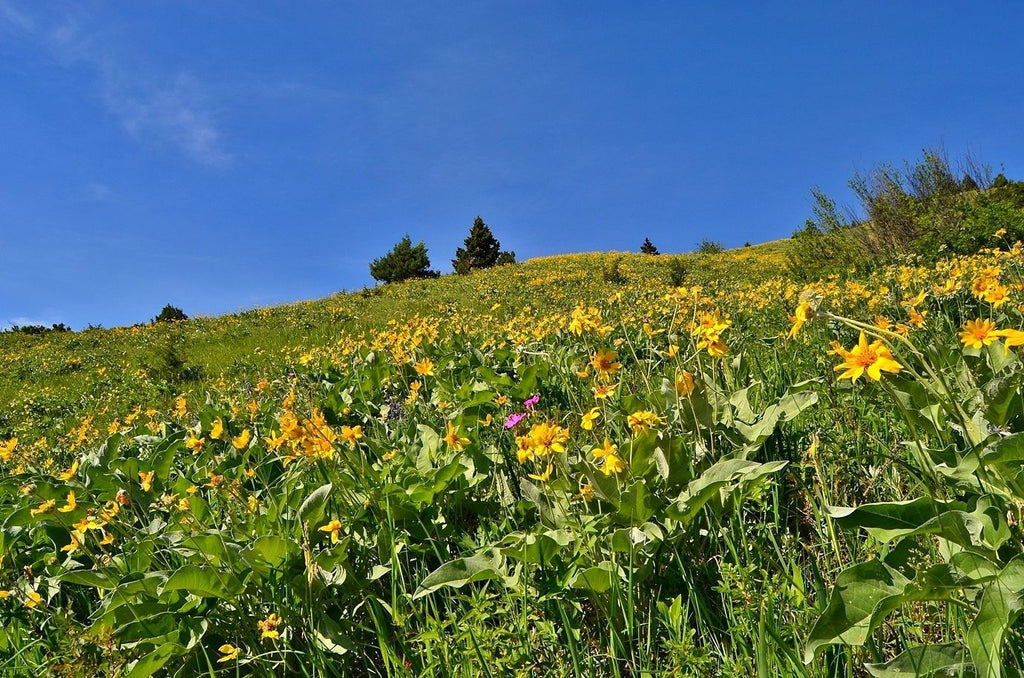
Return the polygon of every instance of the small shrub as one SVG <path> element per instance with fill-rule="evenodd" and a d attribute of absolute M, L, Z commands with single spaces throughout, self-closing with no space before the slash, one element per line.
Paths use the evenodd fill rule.
<path fill-rule="evenodd" d="M 626 280 L 626 276 L 621 270 L 622 255 L 612 255 L 606 262 L 602 273 L 604 281 L 613 284 L 623 284 Z"/>
<path fill-rule="evenodd" d="M 395 245 L 391 252 L 371 262 L 370 267 L 371 276 L 376 280 L 387 283 L 396 282 L 413 278 L 427 278 L 438 277 L 439 273 L 430 269 L 430 263 L 425 244 L 421 240 L 416 246 L 412 245 L 410 237 L 407 235 Z"/>
<path fill-rule="evenodd" d="M 175 322 L 188 320 L 188 317 L 182 309 L 169 304 L 167 304 L 162 310 L 159 315 L 154 318 L 152 322 L 154 324 L 164 322 Z"/>
<path fill-rule="evenodd" d="M 674 287 L 680 287 L 686 284 L 689 271 L 688 263 L 686 258 L 681 256 L 669 258 L 668 262 L 669 282 Z"/>
<path fill-rule="evenodd" d="M 724 247 L 721 242 L 707 238 L 703 238 L 696 249 L 699 254 L 717 254 L 724 251 Z"/>
<path fill-rule="evenodd" d="M 185 339 L 180 331 L 172 331 L 156 344 L 151 354 L 147 370 L 156 379 L 172 384 L 195 381 L 202 378 L 202 368 L 187 363 L 184 353 Z"/>

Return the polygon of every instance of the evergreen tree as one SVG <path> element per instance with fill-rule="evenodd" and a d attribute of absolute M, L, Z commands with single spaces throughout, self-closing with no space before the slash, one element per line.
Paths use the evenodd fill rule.
<path fill-rule="evenodd" d="M 370 265 L 371 276 L 376 280 L 387 283 L 400 281 L 412 278 L 422 278 L 437 277 L 438 273 L 429 269 L 430 263 L 424 242 L 420 241 L 416 246 L 412 245 L 410 237 L 407 235 L 396 244 L 390 253 L 374 260 Z"/>
<path fill-rule="evenodd" d="M 660 254 L 656 246 L 654 246 L 649 239 L 650 238 L 646 238 L 640 248 L 641 253 L 645 254 L 656 255 Z"/>
<path fill-rule="evenodd" d="M 976 191 L 980 189 L 976 181 L 969 175 L 965 174 L 961 183 L 961 190 L 966 191 Z"/>
<path fill-rule="evenodd" d="M 469 234 L 464 241 L 465 248 L 457 248 L 455 258 L 451 262 L 454 270 L 461 274 L 467 273 L 471 270 L 487 268 L 506 263 L 515 263 L 515 252 L 503 252 L 500 248 L 500 243 L 494 236 L 490 229 L 479 215 L 475 219 Z"/>

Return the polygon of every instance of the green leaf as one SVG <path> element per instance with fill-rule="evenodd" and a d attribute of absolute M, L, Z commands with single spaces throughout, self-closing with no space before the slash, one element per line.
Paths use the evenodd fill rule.
<path fill-rule="evenodd" d="M 173 572 L 160 589 L 161 596 L 170 591 L 183 590 L 200 597 L 212 597 L 226 599 L 230 599 L 242 592 L 244 588 L 241 582 L 232 574 L 209 567 L 186 565 Z"/>
<path fill-rule="evenodd" d="M 937 675 L 950 676 L 962 676 L 971 666 L 969 658 L 962 646 L 954 644 L 945 645 L 929 645 L 917 647 L 906 650 L 888 663 L 866 664 L 865 669 L 876 678 L 926 678 Z"/>
<path fill-rule="evenodd" d="M 478 581 L 498 579 L 505 580 L 504 559 L 499 550 L 491 548 L 473 556 L 448 562 L 438 568 L 428 575 L 419 586 L 414 594 L 413 599 L 422 597 L 444 587 L 460 588 L 466 584 Z"/>
<path fill-rule="evenodd" d="M 499 543 L 501 553 L 506 556 L 522 562 L 535 563 L 550 563 L 553 558 L 567 546 L 575 540 L 575 536 L 571 532 L 564 530 L 549 530 L 540 534 L 515 534 L 509 535 Z"/>
<path fill-rule="evenodd" d="M 588 590 L 599 594 L 604 593 L 613 587 L 620 576 L 619 569 L 612 563 L 607 561 L 595 566 L 587 568 L 579 572 L 571 579 L 570 586 L 574 588 Z"/>
<path fill-rule="evenodd" d="M 966 641 L 976 668 L 979 678 L 1000 678 L 1002 674 L 1002 659 L 1003 645 L 1008 630 L 1024 606 L 1024 554 L 1020 554 L 1010 561 L 997 577 L 984 586 L 978 613 L 967 634 Z"/>
<path fill-rule="evenodd" d="M 59 577 L 59 581 L 66 583 L 75 584 L 92 587 L 99 589 L 115 589 L 117 585 L 109 574 L 95 570 L 76 570 L 65 573 Z"/>
<path fill-rule="evenodd" d="M 299 518 L 300 522 L 316 523 L 323 517 L 325 505 L 333 486 L 330 482 L 313 491 L 301 504 L 299 510 Z"/>
<path fill-rule="evenodd" d="M 873 560 L 855 565 L 845 570 L 838 576 L 827 607 L 810 632 L 805 648 L 804 663 L 809 665 L 820 648 L 830 644 L 863 645 L 871 631 L 881 620 L 878 613 L 889 603 L 903 593 L 910 581 L 898 571 L 877 560 Z"/>
<path fill-rule="evenodd" d="M 123 678 L 148 678 L 156 673 L 172 658 L 182 654 L 186 651 L 184 647 L 176 643 L 167 642 L 163 644 L 153 651 L 137 660 L 130 666 L 128 671 Z"/>
<path fill-rule="evenodd" d="M 737 488 L 741 484 L 751 483 L 780 470 L 787 465 L 787 461 L 777 461 L 763 464 L 742 459 L 725 459 L 719 461 L 709 468 L 700 476 L 689 483 L 687 487 L 667 509 L 666 516 L 683 524 L 689 523 L 706 504 L 721 493 Z"/>
<path fill-rule="evenodd" d="M 842 526 L 848 528 L 862 527 L 876 539 L 884 543 L 915 535 L 934 534 L 967 548 L 978 547 L 995 550 L 1011 536 L 1000 511 L 985 497 L 979 498 L 975 510 L 968 512 L 964 502 L 936 500 L 928 496 L 909 501 L 866 504 L 855 508 L 829 508 L 829 514 Z"/>
<path fill-rule="evenodd" d="M 955 567 L 947 564 L 938 564 L 916 574 L 913 580 L 909 579 L 898 570 L 879 560 L 872 560 L 849 567 L 839 575 L 826 608 L 813 627 L 806 644 L 804 662 L 810 663 L 820 648 L 829 644 L 863 645 L 872 631 L 882 622 L 887 615 L 905 603 L 929 600 L 953 600 L 963 588 L 975 583 Z"/>

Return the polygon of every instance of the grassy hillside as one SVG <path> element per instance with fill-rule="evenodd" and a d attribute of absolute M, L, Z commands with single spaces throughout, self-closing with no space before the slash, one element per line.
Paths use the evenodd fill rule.
<path fill-rule="evenodd" d="M 462 276 L 404 283 L 313 302 L 169 325 L 37 336 L 0 335 L 5 380 L 0 387 L 0 666 L 7 675 L 300 675 L 809 676 L 1012 675 L 1024 667 L 1019 601 L 1024 593 L 1021 360 L 1024 251 L 1017 247 L 919 265 L 896 265 L 797 285 L 785 273 L 787 241 L 688 259 L 673 271 L 666 256 L 591 254 L 556 256 Z"/>

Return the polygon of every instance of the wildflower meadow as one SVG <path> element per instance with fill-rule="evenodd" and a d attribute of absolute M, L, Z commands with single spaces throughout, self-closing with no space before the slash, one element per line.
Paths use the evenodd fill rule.
<path fill-rule="evenodd" d="M 0 335 L 5 374 L 0 419 L 0 675 L 69 676 L 880 676 L 1014 676 L 1024 669 L 1024 534 L 1024 360 L 1024 248 L 993 237 L 990 250 L 924 263 L 914 260 L 798 282 L 787 273 L 784 242 L 689 257 L 673 269 L 667 255 L 580 254 L 537 259 L 464 275 L 411 281 L 313 302 L 150 326 L 31 336 Z"/>

